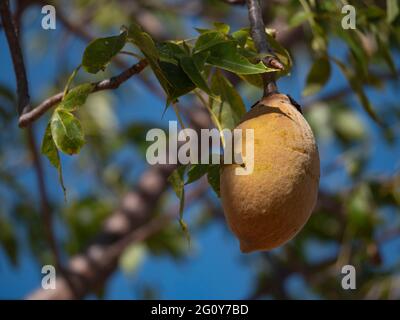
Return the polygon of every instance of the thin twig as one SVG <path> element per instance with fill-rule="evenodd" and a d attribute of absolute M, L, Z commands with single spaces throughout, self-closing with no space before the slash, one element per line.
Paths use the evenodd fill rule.
<path fill-rule="evenodd" d="M 116 89 L 124 82 L 134 75 L 142 71 L 147 65 L 147 60 L 142 60 L 140 61 L 118 75 L 109 79 L 104 80 L 94 83 L 94 88 L 92 92 L 102 91 L 103 90 Z M 35 108 L 21 116 L 19 120 L 19 126 L 24 128 L 40 117 L 47 111 L 61 101 L 65 93 L 61 92 L 45 100 Z"/>
<path fill-rule="evenodd" d="M 265 26 L 263 21 L 261 8 L 258 0 L 246 0 L 248 8 L 248 12 L 251 30 L 251 35 L 255 44 L 257 51 L 261 54 L 267 54 L 269 55 L 262 60 L 267 66 L 276 68 L 277 66 L 281 67 L 282 65 L 279 61 L 274 55 L 274 53 L 267 40 L 265 32 Z M 278 91 L 277 86 L 275 80 L 275 76 L 273 72 L 263 73 L 264 91 L 264 96 L 274 93 Z"/>
<path fill-rule="evenodd" d="M 318 105 L 316 104 L 320 101 L 328 102 L 332 101 L 336 101 L 342 98 L 354 93 L 354 92 L 350 85 L 348 84 L 335 90 L 333 90 L 323 95 L 319 96 L 318 95 L 311 98 L 306 99 L 301 102 L 302 108 L 303 108 L 309 111 Z M 400 72 L 400 68 L 394 73 L 390 72 L 378 74 L 372 74 L 378 79 L 387 81 L 390 80 L 394 80 L 398 79 Z"/>
<path fill-rule="evenodd" d="M 19 116 L 30 110 L 30 104 L 29 106 L 30 99 L 25 67 L 23 57 L 21 50 L 17 32 L 14 25 L 10 9 L 8 0 L 4 0 L 0 2 L 0 13 L 4 30 L 5 32 L 12 60 L 17 83 L 18 105 L 18 110 Z"/>
<path fill-rule="evenodd" d="M 18 103 L 18 112 L 21 116 L 26 112 L 30 112 L 30 103 L 29 90 L 25 67 L 22 53 L 18 38 L 18 34 L 12 19 L 8 0 L 0 2 L 0 11 L 10 51 L 12 59 L 17 83 Z M 43 168 L 35 139 L 33 128 L 29 127 L 27 133 L 29 148 L 31 152 L 37 177 L 37 181 L 40 198 L 41 211 L 47 240 L 54 257 L 57 266 L 60 271 L 62 271 L 62 265 L 55 237 L 53 231 L 51 210 L 46 190 Z"/>

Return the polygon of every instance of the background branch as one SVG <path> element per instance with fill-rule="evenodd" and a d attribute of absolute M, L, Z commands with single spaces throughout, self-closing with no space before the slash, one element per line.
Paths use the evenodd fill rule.
<path fill-rule="evenodd" d="M 0 12 L 9 48 L 13 63 L 14 71 L 16 77 L 18 100 L 18 112 L 20 115 L 30 111 L 30 102 L 29 89 L 23 57 L 18 37 L 17 29 L 12 18 L 8 0 L 0 1 Z M 52 221 L 52 215 L 50 205 L 47 194 L 46 189 L 43 167 L 36 143 L 33 126 L 27 129 L 28 144 L 32 157 L 37 179 L 38 190 L 40 197 L 40 203 L 43 222 L 47 240 L 54 257 L 55 262 L 60 271 L 62 271 L 62 265 L 53 230 Z M 18 10 L 19 16 L 22 14 L 24 6 Z"/>
<path fill-rule="evenodd" d="M 102 286 L 104 282 L 117 266 L 119 258 L 125 248 L 130 244 L 142 242 L 166 227 L 170 222 L 178 217 L 179 206 L 174 206 L 165 214 L 151 218 L 151 214 L 157 206 L 157 200 L 167 187 L 166 179 L 174 166 L 151 167 L 142 177 L 136 190 L 129 193 L 123 198 L 121 207 L 106 221 L 102 233 L 88 247 L 85 252 L 71 258 L 68 271 L 68 280 L 63 276 L 56 278 L 56 290 L 47 290 L 39 289 L 28 296 L 28 299 L 81 299 L 87 294 Z M 189 193 L 186 199 L 187 206 L 192 204 L 202 196 L 208 188 L 207 183 L 200 183 L 196 189 Z M 149 175 L 153 176 L 149 181 Z"/>
<path fill-rule="evenodd" d="M 19 41 L 17 31 L 14 25 L 9 5 L 9 0 L 2 0 L 0 3 L 0 12 L 2 23 L 6 36 L 13 64 L 15 74 L 16 78 L 18 99 L 18 112 L 20 115 L 30 110 L 30 99 L 25 67 L 23 57 L 21 50 Z"/>

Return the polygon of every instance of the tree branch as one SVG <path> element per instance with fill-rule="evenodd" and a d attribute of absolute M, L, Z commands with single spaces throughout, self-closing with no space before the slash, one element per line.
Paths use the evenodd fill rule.
<path fill-rule="evenodd" d="M 85 252 L 71 258 L 69 266 L 69 284 L 65 277 L 57 277 L 55 290 L 49 290 L 39 289 L 28 296 L 28 299 L 40 300 L 45 299 L 81 299 L 87 294 L 102 286 L 104 282 L 117 266 L 119 258 L 125 248 L 130 244 L 144 241 L 164 228 L 174 219 L 178 217 L 179 206 L 174 206 L 165 214 L 150 219 L 150 215 L 157 205 L 157 200 L 167 187 L 166 177 L 172 170 L 174 166 L 160 166 L 151 168 L 144 175 L 139 183 L 137 190 L 127 194 L 122 201 L 122 207 L 115 212 L 106 222 L 102 234 L 89 246 Z M 186 199 L 187 204 L 193 203 L 205 193 L 208 187 L 205 182 L 191 192 Z"/>
<path fill-rule="evenodd" d="M 15 75 L 16 76 L 18 100 L 18 113 L 22 115 L 30 110 L 30 101 L 29 90 L 25 67 L 16 27 L 13 22 L 9 5 L 9 0 L 0 2 L 0 12 L 5 32 L 13 63 Z M 55 262 L 58 268 L 62 271 L 62 265 L 55 237 L 53 231 L 51 210 L 46 190 L 43 168 L 35 139 L 33 127 L 29 127 L 27 132 L 28 144 L 33 160 L 34 167 L 36 172 L 38 188 L 40 197 L 40 204 L 47 241 L 54 256 Z M 19 14 L 23 13 L 21 8 L 20 8 Z"/>
<path fill-rule="evenodd" d="M 16 78 L 17 85 L 18 101 L 18 110 L 19 116 L 26 112 L 30 110 L 30 99 L 25 67 L 23 57 L 21 50 L 19 41 L 17 31 L 14 25 L 9 6 L 9 0 L 2 0 L 0 3 L 0 13 L 8 44 L 13 63 L 14 70 Z"/>
<path fill-rule="evenodd" d="M 231 5 L 244 5 L 246 4 L 246 0 L 221 0 L 224 2 Z"/>
<path fill-rule="evenodd" d="M 258 0 L 246 0 L 251 30 L 251 35 L 255 44 L 257 51 L 261 54 L 267 54 L 269 55 L 262 60 L 267 66 L 275 68 L 283 69 L 282 65 L 279 61 L 274 55 L 274 53 L 267 40 L 265 33 L 265 27 L 264 22 L 262 16 L 262 11 Z M 275 80 L 275 76 L 273 72 L 263 73 L 264 92 L 264 96 L 274 93 L 278 91 L 277 86 Z"/>
<path fill-rule="evenodd" d="M 104 80 L 94 83 L 94 88 L 92 92 L 95 92 L 104 90 L 115 89 L 134 75 L 139 73 L 148 65 L 147 60 L 142 60 L 140 61 L 118 75 L 109 79 Z M 63 92 L 61 92 L 45 100 L 35 108 L 29 112 L 22 115 L 19 119 L 19 126 L 24 128 L 40 117 L 50 109 L 61 101 L 63 97 Z"/>

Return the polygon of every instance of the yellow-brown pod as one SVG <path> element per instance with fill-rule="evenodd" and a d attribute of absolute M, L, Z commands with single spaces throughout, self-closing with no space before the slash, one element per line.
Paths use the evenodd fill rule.
<path fill-rule="evenodd" d="M 244 116 L 237 128 L 244 129 L 254 129 L 254 168 L 252 173 L 248 175 L 236 175 L 235 170 L 238 164 L 224 165 L 221 172 L 221 180 L 220 184 L 222 204 L 228 224 L 240 241 L 241 252 L 272 249 L 283 244 L 295 236 L 301 229 L 309 218 L 317 200 L 320 172 L 318 149 L 312 131 L 304 117 L 291 103 L 290 99 L 286 95 L 280 94 L 272 94 L 261 101 Z M 246 137 L 244 132 L 242 150 L 245 150 Z"/>

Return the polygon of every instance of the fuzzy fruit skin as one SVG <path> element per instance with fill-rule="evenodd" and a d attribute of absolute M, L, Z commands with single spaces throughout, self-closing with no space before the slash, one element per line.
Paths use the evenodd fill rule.
<path fill-rule="evenodd" d="M 254 128 L 254 172 L 249 175 L 235 175 L 236 164 L 224 165 L 221 174 L 220 184 L 222 204 L 228 224 L 235 235 L 239 238 L 241 251 L 246 253 L 258 250 L 266 250 L 278 247 L 294 237 L 302 228 L 309 218 L 317 200 L 320 172 L 320 165 L 317 145 L 310 127 L 302 115 L 290 102 L 289 98 L 282 94 L 273 94 L 263 99 L 244 116 L 237 128 L 245 129 Z M 245 150 L 245 135 L 244 133 L 242 150 Z"/>

